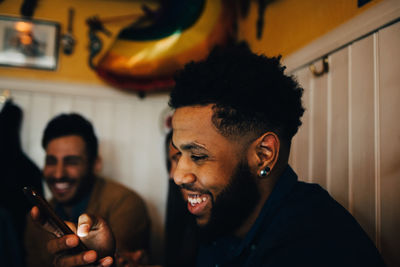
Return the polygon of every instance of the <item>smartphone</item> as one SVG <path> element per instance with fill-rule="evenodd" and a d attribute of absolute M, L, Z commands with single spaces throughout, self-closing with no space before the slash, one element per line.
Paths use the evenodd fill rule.
<path fill-rule="evenodd" d="M 59 237 L 69 234 L 75 234 L 64 222 L 60 217 L 58 217 L 47 201 L 38 193 L 33 188 L 29 187 L 23 187 L 23 191 L 25 195 L 31 204 L 38 207 L 40 212 L 40 216 L 46 221 L 53 226 L 56 230 L 56 236 Z M 75 248 L 76 252 L 81 251 L 88 250 L 88 248 L 80 241 L 78 246 Z"/>

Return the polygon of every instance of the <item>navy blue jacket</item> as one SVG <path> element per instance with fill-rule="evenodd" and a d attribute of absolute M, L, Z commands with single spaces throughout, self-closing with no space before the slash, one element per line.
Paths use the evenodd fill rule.
<path fill-rule="evenodd" d="M 200 246 L 197 262 L 197 266 L 291 266 L 295 267 L 302 266 L 312 267 L 343 266 L 359 267 L 376 266 L 385 266 L 381 256 L 373 243 L 349 212 L 337 202 L 322 188 L 316 184 L 310 184 L 298 181 L 297 176 L 289 166 L 278 181 L 273 191 L 264 206 L 259 216 L 249 232 L 243 240 L 232 237 L 221 238 L 210 244 Z"/>

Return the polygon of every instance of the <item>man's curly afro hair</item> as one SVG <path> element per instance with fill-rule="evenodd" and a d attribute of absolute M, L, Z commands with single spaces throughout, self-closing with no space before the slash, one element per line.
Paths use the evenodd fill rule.
<path fill-rule="evenodd" d="M 281 66 L 280 57 L 268 57 L 252 53 L 245 42 L 224 47 L 216 47 L 205 61 L 188 63 L 175 77 L 176 84 L 170 95 L 169 105 L 174 109 L 187 106 L 204 106 L 212 104 L 214 113 L 212 121 L 221 134 L 227 137 L 236 137 L 250 134 L 258 136 L 268 131 L 273 131 L 280 137 L 290 142 L 291 138 L 295 135 L 301 123 L 300 119 L 304 112 L 301 99 L 303 90 L 293 78 L 284 74 L 285 67 Z"/>

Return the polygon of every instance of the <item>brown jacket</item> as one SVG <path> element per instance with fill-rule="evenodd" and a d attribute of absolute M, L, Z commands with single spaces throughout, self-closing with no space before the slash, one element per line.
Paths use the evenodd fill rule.
<path fill-rule="evenodd" d="M 97 178 L 89 202 L 86 213 L 93 214 L 103 217 L 109 224 L 114 234 L 118 251 L 131 251 L 139 249 L 148 249 L 149 244 L 150 224 L 150 220 L 144 202 L 138 194 L 123 186 L 115 182 L 101 178 Z M 27 266 L 32 267 L 41 267 L 52 266 L 53 259 L 46 249 L 47 241 L 55 237 L 33 223 L 28 213 L 25 237 L 25 243 Z"/>

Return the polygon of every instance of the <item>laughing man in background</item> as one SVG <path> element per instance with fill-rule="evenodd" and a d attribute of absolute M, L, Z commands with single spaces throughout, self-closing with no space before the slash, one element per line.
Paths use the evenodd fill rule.
<path fill-rule="evenodd" d="M 101 160 L 98 154 L 98 141 L 91 123 L 79 114 L 61 114 L 50 121 L 45 129 L 42 141 L 42 145 L 46 153 L 43 175 L 53 197 L 50 202 L 58 216 L 64 220 L 77 223 L 79 216 L 83 213 L 95 214 L 104 218 L 112 229 L 116 243 L 116 247 L 119 257 L 131 251 L 147 250 L 149 243 L 150 220 L 144 202 L 138 194 L 127 188 L 113 181 L 95 175 L 101 168 Z M 47 240 L 54 238 L 42 229 L 38 228 L 28 219 L 25 241 L 27 256 L 27 265 L 31 267 L 40 267 L 53 266 L 54 258 L 46 249 Z"/>

